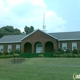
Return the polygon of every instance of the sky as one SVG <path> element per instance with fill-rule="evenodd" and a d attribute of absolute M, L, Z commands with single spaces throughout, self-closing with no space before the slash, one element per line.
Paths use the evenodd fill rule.
<path fill-rule="evenodd" d="M 31 27 L 29 26 L 34 26 L 35 30 L 38 29 L 43 30 L 43 15 L 44 17 L 44 25 L 46 26 L 45 28 L 48 33 L 55 32 L 67 32 L 76 31 L 80 31 L 80 0 L 0 0 L 0 28 L 4 26 L 8 26 L 6 25 L 12 26 L 19 29 L 23 32 L 24 31 L 24 27 L 26 26 Z M 45 17 L 44 15 L 45 13 Z"/>

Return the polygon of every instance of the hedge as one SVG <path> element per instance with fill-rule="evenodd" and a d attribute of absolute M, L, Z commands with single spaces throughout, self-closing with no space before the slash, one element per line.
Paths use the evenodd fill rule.
<path fill-rule="evenodd" d="M 53 53 L 22 53 L 21 52 L 20 57 L 27 58 L 40 57 L 40 54 L 44 56 L 45 57 L 53 57 Z"/>

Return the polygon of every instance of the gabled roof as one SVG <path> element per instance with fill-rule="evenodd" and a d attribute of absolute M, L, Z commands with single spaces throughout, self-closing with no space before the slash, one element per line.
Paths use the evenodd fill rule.
<path fill-rule="evenodd" d="M 71 40 L 80 40 L 80 31 L 75 31 L 77 32 L 64 32 L 54 33 L 50 33 L 48 34 L 58 38 L 58 41 Z"/>
<path fill-rule="evenodd" d="M 40 31 L 49 36 L 58 40 L 59 41 L 72 40 L 80 40 L 80 31 L 72 32 L 66 32 L 52 33 L 46 33 L 43 31 L 39 30 Z M 38 30 L 36 30 L 31 33 L 27 35 L 27 34 L 22 35 L 24 34 L 20 35 L 8 35 L 4 36 L 0 39 L 0 43 L 14 43 L 21 42 L 21 41 L 29 36 L 35 32 L 38 31 Z"/>
<path fill-rule="evenodd" d="M 4 36 L 0 39 L 0 43 L 15 43 L 20 42 L 27 37 L 34 33 L 34 32 L 38 31 L 38 30 L 36 30 L 34 31 L 27 35 L 28 34 L 22 35 L 8 35 Z M 39 30 L 39 31 L 43 32 L 45 34 L 53 38 L 57 39 L 57 38 L 52 36 L 48 34 L 43 31 Z"/>

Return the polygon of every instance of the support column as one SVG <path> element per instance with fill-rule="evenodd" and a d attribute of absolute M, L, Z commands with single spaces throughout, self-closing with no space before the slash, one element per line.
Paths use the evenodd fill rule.
<path fill-rule="evenodd" d="M 34 44 L 32 44 L 32 53 L 34 53 Z"/>
<path fill-rule="evenodd" d="M 42 43 L 43 47 L 43 53 L 45 53 L 45 43 Z"/>
<path fill-rule="evenodd" d="M 21 45 L 20 49 L 23 54 L 24 52 L 24 45 L 21 44 L 20 47 Z"/>

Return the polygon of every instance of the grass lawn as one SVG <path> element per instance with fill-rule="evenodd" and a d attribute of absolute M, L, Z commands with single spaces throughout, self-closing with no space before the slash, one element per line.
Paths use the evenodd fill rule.
<path fill-rule="evenodd" d="M 26 59 L 23 63 L 19 64 L 13 64 L 11 63 L 12 59 L 0 59 L 0 80 L 73 80 L 72 77 L 73 73 L 75 73 L 80 74 L 80 58 L 28 58 L 30 59 Z"/>

